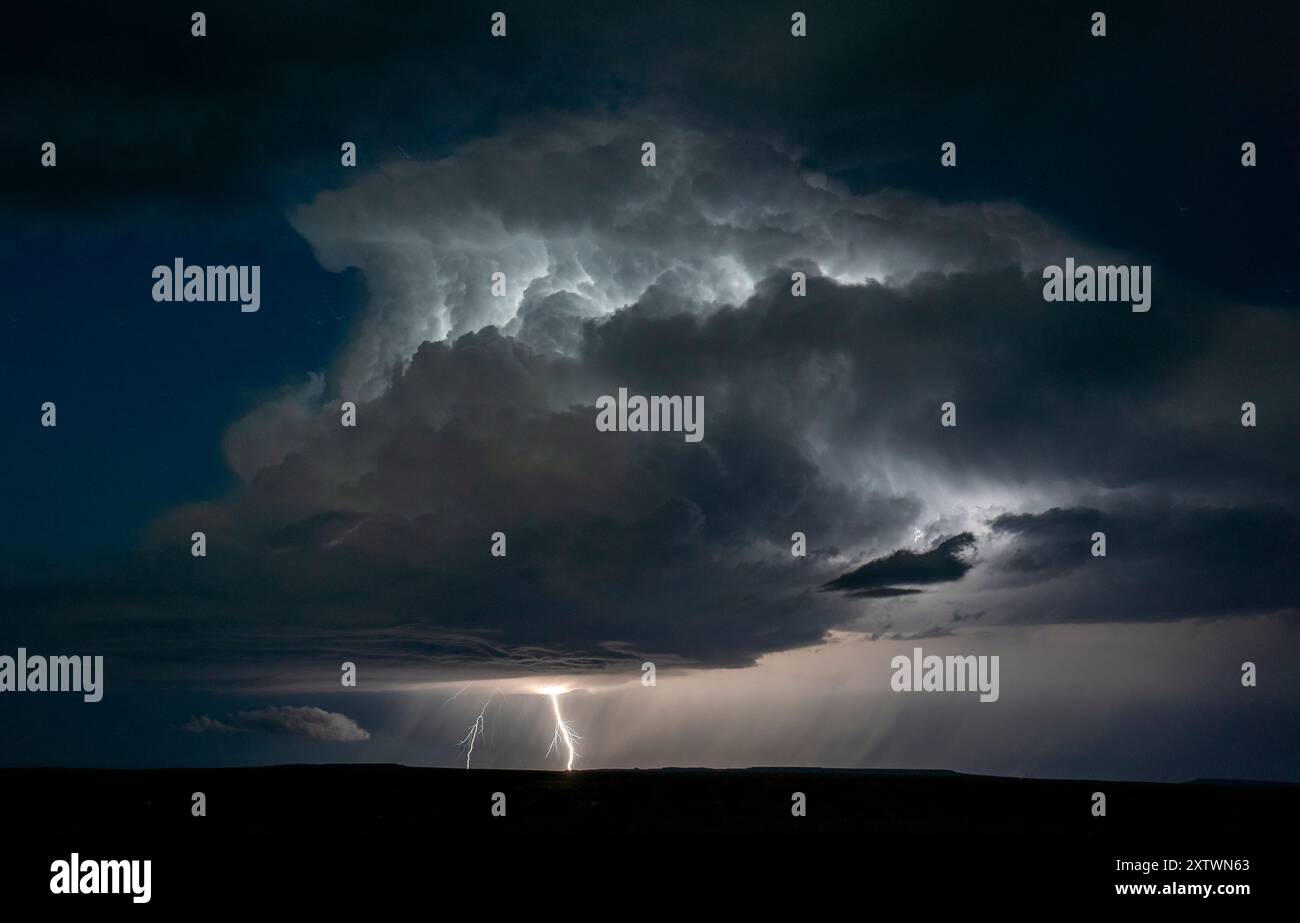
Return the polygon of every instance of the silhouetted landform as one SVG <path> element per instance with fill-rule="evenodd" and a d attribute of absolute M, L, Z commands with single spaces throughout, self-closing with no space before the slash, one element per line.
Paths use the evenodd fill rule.
<path fill-rule="evenodd" d="M 740 857 L 775 874 L 866 862 L 894 888 L 942 876 L 980 877 L 984 885 L 1024 892 L 1066 887 L 1072 897 L 1113 895 L 1113 882 L 1155 879 L 1116 873 L 1116 859 L 1249 858 L 1249 873 L 1172 876 L 1186 880 L 1263 882 L 1287 872 L 1287 850 L 1300 819 L 1300 784 L 1211 781 L 1170 784 L 999 778 L 947 772 L 813 769 L 516 771 L 412 768 L 394 765 L 301 765 L 258 768 L 140 770 L 0 769 L 0 810 L 8 830 L 5 872 L 27 896 L 48 898 L 49 862 L 67 855 L 153 858 L 155 898 L 182 903 L 198 894 L 221 898 L 232 874 L 293 894 L 285 870 L 343 878 L 362 890 L 376 873 L 388 883 L 436 854 L 440 875 L 474 874 L 479 863 L 527 866 L 520 874 L 579 863 L 587 870 L 633 862 L 619 874 L 648 873 L 646 862 L 706 863 Z M 192 816 L 193 793 L 206 795 L 206 817 Z M 1106 817 L 1093 815 L 1093 792 L 1106 794 Z M 806 797 L 807 816 L 791 815 L 795 792 Z M 505 794 L 506 816 L 493 816 L 494 793 Z M 665 836 L 680 837 L 667 849 L 650 844 Z M 802 847 L 826 836 L 827 849 Z"/>
<path fill-rule="evenodd" d="M 855 770 L 786 768 L 538 771 L 420 768 L 392 765 L 299 765 L 250 768 L 142 770 L 0 769 L 0 801 L 6 818 L 15 819 L 29 812 L 48 821 L 56 817 L 168 828 L 202 821 L 210 824 L 375 822 L 474 831 L 485 827 L 551 834 L 563 832 L 706 834 L 916 834 L 962 835 L 970 832 L 1092 834 L 1103 824 L 1110 830 L 1141 831 L 1155 826 L 1167 833 L 1240 832 L 1245 825 L 1273 826 L 1300 821 L 1300 784 L 1224 782 L 1152 783 L 1021 779 L 932 771 Z M 192 793 L 206 794 L 207 817 L 191 817 Z M 807 816 L 792 817 L 792 794 L 799 790 L 806 795 Z M 1097 790 L 1106 794 L 1106 817 L 1093 817 L 1091 797 Z M 492 794 L 506 794 L 506 816 L 492 816 Z"/>

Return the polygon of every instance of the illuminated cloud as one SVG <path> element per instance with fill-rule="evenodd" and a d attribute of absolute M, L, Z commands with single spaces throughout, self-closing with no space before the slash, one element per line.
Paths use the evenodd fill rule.
<path fill-rule="evenodd" d="M 571 352 L 579 346 L 581 323 L 635 303 L 662 314 L 703 314 L 746 301 L 758 280 L 783 265 L 819 272 L 842 282 L 904 283 L 924 272 L 969 272 L 1013 265 L 1030 272 L 1063 249 L 1067 239 L 1029 211 L 1010 203 L 942 204 L 897 191 L 857 196 L 762 139 L 721 130 L 699 131 L 642 116 L 611 120 L 564 118 L 517 126 L 501 135 L 473 142 L 435 162 L 392 161 L 343 189 L 327 191 L 293 213 L 293 222 L 328 269 L 360 268 L 371 293 L 367 313 L 339 365 L 339 390 L 366 399 L 378 394 L 424 342 L 444 340 L 493 325 L 539 346 Z M 641 166 L 641 143 L 650 138 L 657 144 L 657 166 Z M 508 280 L 505 298 L 491 295 L 491 276 L 499 270 Z M 1091 252 L 1072 243 L 1070 253 Z"/>
<path fill-rule="evenodd" d="M 344 742 L 369 740 L 370 734 L 348 716 L 314 707 L 298 706 L 271 706 L 234 713 L 225 722 L 205 716 L 197 716 L 182 725 L 182 729 L 194 733 L 253 731 L 303 738 L 311 740 Z"/>

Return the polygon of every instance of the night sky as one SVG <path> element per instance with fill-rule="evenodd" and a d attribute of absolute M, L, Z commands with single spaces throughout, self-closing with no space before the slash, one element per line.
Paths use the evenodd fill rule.
<path fill-rule="evenodd" d="M 464 765 L 458 742 L 487 703 L 475 766 L 547 768 L 552 685 L 582 738 L 580 766 L 895 766 L 1065 777 L 1299 779 L 1300 447 L 1297 8 L 1292 5 L 810 3 L 205 5 L 207 37 L 190 36 L 191 4 L 42 5 L 5 14 L 0 145 L 0 653 L 103 654 L 105 699 L 0 693 L 2 765 L 154 766 L 369 761 Z M 1000 656 L 1001 698 L 893 693 L 889 660 L 920 645 L 928 653 Z M 640 394 L 704 396 L 705 437 L 596 431 L 596 399 L 623 387 Z M 261 265 L 261 308 L 152 300 L 152 268 L 185 263 Z M 1152 305 L 1044 302 L 1042 269 L 1065 262 L 1152 266 Z M 808 13 L 807 37 L 790 36 L 792 10 Z M 357 427 L 340 426 L 340 402 L 357 403 Z M 490 15 L 504 7 L 509 34 L 493 38 Z M 341 663 L 357 664 L 357 688 L 340 686 Z M 942 402 L 957 403 L 958 426 L 940 426 Z M 942 142 L 957 143 L 957 167 L 940 166 Z M 45 140 L 58 143 L 57 167 L 40 166 Z M 1105 38 L 1089 34 L 1095 8 L 1108 15 Z M 488 553 L 495 531 L 509 536 L 506 558 Z M 40 426 L 43 402 L 57 403 L 58 426 Z M 342 142 L 356 142 L 358 166 L 340 165 Z M 207 557 L 189 553 L 194 530 L 208 535 Z M 807 274 L 807 297 L 791 296 L 793 271 Z M 1257 144 L 1258 166 L 1241 165 L 1242 142 Z M 792 532 L 807 534 L 807 556 L 791 556 Z M 1240 425 L 1244 401 L 1258 405 L 1257 426 Z M 1093 532 L 1107 534 L 1106 557 L 1089 554 Z M 1242 687 L 1244 661 L 1258 665 L 1258 686 Z M 657 686 L 642 686 L 642 662 L 656 663 Z M 642 142 L 657 144 L 657 165 L 642 166 Z"/>

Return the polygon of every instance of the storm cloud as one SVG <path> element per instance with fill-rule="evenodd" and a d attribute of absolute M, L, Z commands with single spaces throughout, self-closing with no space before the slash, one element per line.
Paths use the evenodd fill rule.
<path fill-rule="evenodd" d="M 13 592 L 27 616 L 55 612 L 141 660 L 171 654 L 258 681 L 287 661 L 318 677 L 363 654 L 378 672 L 415 676 L 436 666 L 467 666 L 491 674 L 633 670 L 643 657 L 679 666 L 742 666 L 767 653 L 815 644 L 836 628 L 916 636 L 949 631 L 976 609 L 990 622 L 1162 619 L 1294 609 L 1293 586 L 1276 563 L 1295 543 L 1297 388 L 1287 348 L 1300 332 L 1291 313 L 1207 296 L 1157 268 L 1152 312 L 1135 316 L 1123 306 L 1043 303 L 1040 267 L 1065 255 L 1114 257 L 1012 202 L 948 204 L 897 191 L 858 196 L 758 136 L 710 133 L 633 115 L 519 126 L 430 162 L 396 161 L 296 209 L 292 219 L 328 269 L 361 268 L 371 301 L 335 365 L 260 401 L 227 431 L 224 448 L 240 483 L 227 495 L 173 509 L 152 524 L 131 560 L 111 577 Z M 596 398 L 625 386 L 635 393 L 703 395 L 709 436 L 699 446 L 654 433 L 601 433 L 594 427 Z M 1040 588 L 1084 568 L 1087 536 L 1097 522 L 1114 523 L 1105 580 L 1092 573 L 1046 602 Z M 660 165 L 640 167 L 639 138 L 659 138 Z M 1260 427 L 1239 426 L 1239 403 L 1260 399 Z M 957 427 L 940 425 L 942 402 L 957 402 Z M 488 292 L 492 272 L 507 273 L 507 297 Z M 194 531 L 207 534 L 207 557 L 189 556 Z M 340 425 L 340 405 L 357 402 L 357 426 Z M 505 558 L 487 553 L 494 532 L 508 536 Z M 809 537 L 806 557 L 790 554 L 795 531 Z M 807 274 L 807 296 L 791 294 L 794 271 Z"/>

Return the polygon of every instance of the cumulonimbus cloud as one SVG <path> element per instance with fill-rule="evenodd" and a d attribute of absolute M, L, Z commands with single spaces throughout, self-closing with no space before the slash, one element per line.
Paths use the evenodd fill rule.
<path fill-rule="evenodd" d="M 738 667 L 772 651 L 818 643 L 831 629 L 945 631 L 976 610 L 984 623 L 1187 617 L 1288 609 L 1278 593 L 1251 591 L 1227 538 L 1223 555 L 1201 555 L 1155 521 L 1173 508 L 1189 512 L 1166 521 L 1229 536 L 1263 526 L 1281 542 L 1294 535 L 1300 403 L 1285 341 L 1295 342 L 1297 320 L 1266 308 L 1224 304 L 1158 272 L 1152 312 L 1136 316 L 1123 305 L 1046 305 L 1036 266 L 1090 250 L 1014 204 L 942 204 L 896 192 L 856 197 L 763 142 L 632 121 L 574 122 L 477 142 L 438 162 L 392 165 L 300 209 L 293 219 L 328 268 L 361 267 L 373 297 L 339 365 L 258 404 L 226 434 L 226 452 L 242 483 L 227 496 L 176 508 L 153 524 L 134 560 L 112 578 L 52 595 L 30 590 L 12 597 L 31 614 L 50 610 L 136 642 L 146 627 L 170 619 L 213 671 L 254 658 L 336 670 L 340 655 L 366 656 L 376 671 L 421 676 L 448 664 L 495 672 L 623 670 L 648 654 L 686 665 Z M 665 433 L 599 433 L 594 401 L 622 386 L 641 394 L 703 395 L 708 435 L 699 445 Z M 1041 591 L 1086 563 L 1090 515 L 1116 523 L 1111 547 L 1131 549 L 1159 534 L 1162 554 L 1115 556 L 1088 572 L 1071 604 Z M 1161 568 L 1186 582 L 1145 609 L 1138 575 L 1158 581 Z M 1267 400 L 1267 427 L 1241 428 L 1236 408 L 1251 395 Z M 196 565 L 188 546 L 193 531 L 206 532 L 209 555 Z M 640 167 L 640 140 L 658 139 L 659 165 Z M 512 281 L 507 298 L 493 298 L 488 279 L 499 269 Z M 357 426 L 340 426 L 340 401 L 357 402 Z M 943 402 L 957 402 L 957 427 L 939 425 Z M 494 531 L 509 537 L 505 558 L 487 553 Z M 793 271 L 808 274 L 806 296 L 791 293 Z M 807 556 L 791 555 L 793 533 L 807 535 Z"/>

